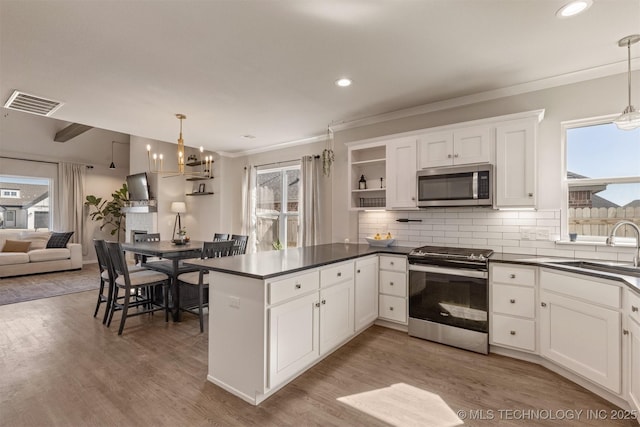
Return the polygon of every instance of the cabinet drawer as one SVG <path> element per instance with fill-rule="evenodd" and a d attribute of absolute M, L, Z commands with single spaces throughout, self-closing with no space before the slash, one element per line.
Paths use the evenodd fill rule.
<path fill-rule="evenodd" d="M 354 262 L 352 261 L 350 262 L 337 264 L 337 265 L 324 268 L 320 271 L 320 279 L 321 287 L 326 287 L 342 282 L 353 279 L 354 273 Z"/>
<path fill-rule="evenodd" d="M 385 319 L 398 322 L 405 323 L 407 322 L 407 314 L 406 299 L 400 297 L 385 295 L 379 295 L 379 317 Z"/>
<path fill-rule="evenodd" d="M 534 288 L 499 284 L 492 284 L 492 311 L 499 313 L 524 317 L 533 319 L 535 316 L 535 293 Z"/>
<path fill-rule="evenodd" d="M 640 296 L 629 289 L 627 292 L 628 297 L 627 300 L 627 304 L 626 311 L 628 315 L 640 323 Z"/>
<path fill-rule="evenodd" d="M 557 273 L 545 269 L 541 269 L 540 276 L 540 285 L 541 289 L 546 289 L 553 292 L 560 293 L 575 298 L 579 298 L 596 304 L 608 306 L 617 309 L 621 307 L 621 288 L 615 284 L 599 279 L 592 280 L 583 275 L 576 275 L 569 273 Z"/>
<path fill-rule="evenodd" d="M 380 293 L 392 295 L 402 297 L 406 297 L 407 291 L 406 274 L 404 273 L 387 271 L 380 271 L 380 287 L 379 289 Z"/>
<path fill-rule="evenodd" d="M 503 264 L 497 264 L 492 266 L 491 273 L 491 278 L 492 282 L 497 282 L 507 284 L 513 284 L 529 286 L 535 286 L 535 267 L 527 267 Z"/>
<path fill-rule="evenodd" d="M 319 288 L 319 275 L 317 271 L 307 273 L 268 283 L 268 290 L 269 304 L 275 304 L 293 297 L 304 294 L 309 291 L 316 290 Z"/>
<path fill-rule="evenodd" d="M 492 316 L 491 339 L 492 343 L 531 351 L 535 351 L 535 321 L 515 318 L 496 314 Z"/>
<path fill-rule="evenodd" d="M 407 261 L 406 257 L 399 257 L 380 255 L 380 269 L 384 270 L 388 270 L 402 272 L 406 272 L 407 268 Z"/>

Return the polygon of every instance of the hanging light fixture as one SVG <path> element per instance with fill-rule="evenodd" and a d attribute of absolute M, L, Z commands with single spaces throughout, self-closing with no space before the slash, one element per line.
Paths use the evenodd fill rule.
<path fill-rule="evenodd" d="M 621 47 L 627 47 L 628 55 L 628 105 L 623 112 L 614 122 L 619 129 L 624 130 L 631 130 L 640 127 L 640 112 L 636 111 L 631 102 L 631 56 L 630 49 L 631 45 L 640 41 L 640 34 L 633 34 L 635 35 L 630 35 L 619 40 L 618 45 Z"/>
<path fill-rule="evenodd" d="M 178 113 L 176 116 L 180 121 L 180 131 L 178 140 L 177 161 L 177 171 L 164 170 L 164 157 L 162 153 L 158 154 L 151 152 L 151 146 L 147 144 L 148 168 L 149 172 L 157 174 L 165 174 L 165 177 L 183 175 L 191 176 L 195 179 L 207 179 L 212 178 L 212 171 L 213 155 L 202 157 L 204 149 L 201 145 L 200 150 L 200 159 L 186 164 L 188 166 L 201 166 L 200 170 L 185 171 L 185 148 L 182 133 L 182 121 L 186 119 L 186 115 Z"/>
<path fill-rule="evenodd" d="M 115 169 L 116 167 L 114 163 L 114 147 L 115 141 L 112 141 L 112 155 L 111 162 L 109 168 L 110 169 Z"/>

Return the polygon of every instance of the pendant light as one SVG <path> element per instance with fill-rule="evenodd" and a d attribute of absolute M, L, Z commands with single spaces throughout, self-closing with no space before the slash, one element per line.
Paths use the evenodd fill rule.
<path fill-rule="evenodd" d="M 112 142 L 112 156 L 111 163 L 109 167 L 109 169 L 115 169 L 116 167 L 114 163 L 114 144 L 117 142 L 113 141 Z"/>
<path fill-rule="evenodd" d="M 630 35 L 619 40 L 618 45 L 621 47 L 627 47 L 628 55 L 628 105 L 623 112 L 614 122 L 619 129 L 624 130 L 631 130 L 640 127 L 640 112 L 636 111 L 631 102 L 631 56 L 630 49 L 631 45 L 640 41 L 640 34 L 633 34 L 635 35 Z"/>

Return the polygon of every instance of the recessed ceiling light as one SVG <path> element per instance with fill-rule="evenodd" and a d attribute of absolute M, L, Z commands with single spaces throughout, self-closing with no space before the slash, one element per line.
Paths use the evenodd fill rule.
<path fill-rule="evenodd" d="M 344 77 L 335 81 L 335 84 L 340 87 L 347 87 L 351 85 L 352 84 L 352 80 L 348 78 Z"/>
<path fill-rule="evenodd" d="M 574 16 L 581 13 L 585 11 L 593 4 L 593 0 L 575 0 L 566 4 L 562 7 L 555 13 L 558 18 L 566 18 Z"/>

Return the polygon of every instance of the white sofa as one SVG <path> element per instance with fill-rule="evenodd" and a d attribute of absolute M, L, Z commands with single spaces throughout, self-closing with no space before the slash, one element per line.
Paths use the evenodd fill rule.
<path fill-rule="evenodd" d="M 0 278 L 13 276 L 78 269 L 82 269 L 82 248 L 81 244 L 73 243 L 69 243 L 66 248 L 46 248 L 51 232 L 36 232 L 26 231 L 12 232 L 8 230 L 3 230 L 0 233 L 0 251 L 3 248 L 6 240 L 29 240 L 31 243 L 29 252 L 0 252 Z"/>

